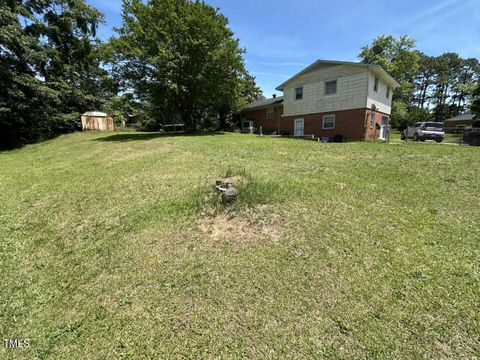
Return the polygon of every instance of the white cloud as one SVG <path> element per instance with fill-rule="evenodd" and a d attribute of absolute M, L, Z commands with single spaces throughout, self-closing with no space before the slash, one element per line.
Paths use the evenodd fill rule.
<path fill-rule="evenodd" d="M 436 15 L 444 10 L 454 4 L 457 4 L 457 6 L 462 3 L 462 1 L 454 0 L 447 0 L 442 2 L 438 2 L 436 6 L 429 6 L 427 10 L 422 12 L 420 12 L 416 15 L 410 18 L 409 21 L 411 23 L 415 23 L 427 21 L 435 18 Z M 463 3 L 467 2 L 469 1 L 463 1 Z"/>

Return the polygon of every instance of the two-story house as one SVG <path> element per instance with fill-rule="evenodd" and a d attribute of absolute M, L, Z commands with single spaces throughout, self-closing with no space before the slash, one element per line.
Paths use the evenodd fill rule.
<path fill-rule="evenodd" d="M 261 130 L 265 134 L 274 133 L 284 135 L 302 136 L 309 135 L 319 138 L 332 138 L 340 136 L 346 140 L 363 140 L 379 138 L 384 139 L 387 134 L 390 116 L 393 91 L 400 85 L 379 65 L 337 61 L 318 60 L 277 87 L 278 91 L 283 91 L 283 96 L 259 101 L 247 105 L 242 111 L 242 127 L 248 124 L 251 129 Z"/>

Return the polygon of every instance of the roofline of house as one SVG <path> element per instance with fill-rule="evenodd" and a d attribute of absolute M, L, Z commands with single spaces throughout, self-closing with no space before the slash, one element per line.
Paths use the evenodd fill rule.
<path fill-rule="evenodd" d="M 240 112 L 254 110 L 266 109 L 272 107 L 284 106 L 283 105 L 283 98 L 282 98 L 277 101 L 276 101 L 269 104 L 256 106 L 252 107 L 245 107 L 249 105 L 249 104 L 246 105 L 240 108 Z M 266 99 L 266 100 L 270 100 L 275 98 L 271 98 L 270 99 Z"/>
<path fill-rule="evenodd" d="M 473 121 L 471 122 L 478 120 L 474 118 L 476 117 L 474 115 L 472 118 L 462 119 L 458 119 L 454 117 L 453 118 L 449 118 L 444 120 L 446 123 L 446 121 L 457 122 L 468 121 L 466 122 L 471 121 Z"/>
<path fill-rule="evenodd" d="M 399 87 L 400 85 L 394 78 L 379 65 L 375 64 L 367 64 L 355 62 L 340 61 L 326 60 L 320 60 L 322 59 L 316 61 L 304 69 L 287 80 L 275 89 L 279 91 L 283 91 L 284 86 L 291 81 L 308 72 L 313 68 L 319 64 L 322 63 L 337 65 L 351 65 L 356 66 L 367 67 L 372 70 L 380 72 L 384 77 L 388 79 L 393 89 Z"/>
<path fill-rule="evenodd" d="M 390 83 L 389 85 L 394 89 L 395 89 L 401 86 L 400 85 L 382 66 L 375 64 L 368 64 L 368 68 L 374 71 L 377 71 L 381 73 Z"/>
<path fill-rule="evenodd" d="M 280 103 L 275 103 L 267 105 L 259 106 L 257 107 L 243 108 L 240 110 L 241 112 L 255 110 L 267 109 L 267 108 L 283 106 L 283 102 L 278 102 Z"/>

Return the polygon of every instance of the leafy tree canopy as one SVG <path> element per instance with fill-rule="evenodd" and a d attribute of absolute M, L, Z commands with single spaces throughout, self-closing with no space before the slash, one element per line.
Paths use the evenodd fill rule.
<path fill-rule="evenodd" d="M 473 92 L 473 95 L 474 99 L 472 102 L 471 109 L 472 113 L 476 116 L 476 119 L 480 119 L 480 82 L 479 82 L 476 88 Z"/>
<path fill-rule="evenodd" d="M 0 0 L 0 80 L 2 84 L 0 91 L 0 126 L 2 130 L 0 137 L 0 147 L 8 147 L 30 142 L 62 132 L 74 130 L 78 127 L 79 113 L 99 104 L 101 97 L 101 80 L 107 73 L 100 68 L 100 60 L 97 56 L 96 28 L 102 17 L 100 13 L 86 4 L 84 0 Z"/>
<path fill-rule="evenodd" d="M 429 56 L 416 49 L 415 40 L 404 35 L 397 38 L 391 35 L 382 35 L 373 40 L 372 44 L 363 47 L 358 55 L 362 62 L 379 64 L 393 76 L 402 86 L 394 92 L 392 111 L 392 125 L 402 128 L 414 122 L 429 120 L 442 121 L 449 117 L 457 115 L 468 110 L 471 103 L 474 108 L 476 102 L 471 102 L 477 82 L 480 77 L 480 65 L 478 59 L 473 58 L 463 59 L 458 54 L 449 52 L 436 56 Z"/>
<path fill-rule="evenodd" d="M 220 125 L 224 126 L 226 120 L 238 106 L 259 94 L 259 90 L 245 69 L 243 61 L 243 50 L 228 27 L 228 20 L 214 8 L 199 1 L 179 0 L 152 0 L 145 3 L 139 0 L 125 0 L 123 4 L 123 24 L 119 30 L 119 38 L 113 40 L 120 72 L 124 81 L 124 90 L 132 90 L 138 99 L 150 104 L 151 116 L 158 123 L 172 123 L 179 114 L 189 130 L 195 130 L 206 126 L 212 118 L 220 118 Z"/>

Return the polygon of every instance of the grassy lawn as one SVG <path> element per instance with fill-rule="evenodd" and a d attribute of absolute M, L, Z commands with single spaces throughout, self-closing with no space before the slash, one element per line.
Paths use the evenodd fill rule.
<path fill-rule="evenodd" d="M 14 151 L 0 153 L 0 274 L 0 333 L 3 338 L 31 339 L 29 349 L 0 349 L 1 359 L 50 359 L 239 358 L 436 358 L 480 358 L 480 149 L 471 147 L 425 146 L 411 142 L 326 144 L 299 140 L 267 138 L 236 134 L 162 137 L 154 134 L 130 133 L 76 133 Z M 219 204 L 210 186 L 227 173 L 244 176 L 246 184 L 234 206 Z"/>

